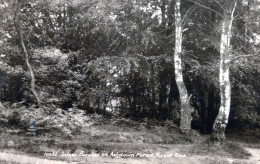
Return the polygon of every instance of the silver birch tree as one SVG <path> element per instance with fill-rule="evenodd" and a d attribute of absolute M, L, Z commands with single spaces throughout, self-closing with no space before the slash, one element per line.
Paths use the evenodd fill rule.
<path fill-rule="evenodd" d="M 231 52 L 230 54 L 231 48 L 230 42 L 232 35 L 232 25 L 234 18 L 234 14 L 236 7 L 237 1 L 226 1 L 223 6 L 225 8 L 222 21 L 221 28 L 220 52 L 220 60 L 219 81 L 220 93 L 221 101 L 220 105 L 219 112 L 213 126 L 213 138 L 218 141 L 223 141 L 225 138 L 225 130 L 228 123 L 229 114 L 230 112 L 231 99 L 231 95 L 230 72 L 230 66 Z"/>
<path fill-rule="evenodd" d="M 189 103 L 189 98 L 186 86 L 185 87 L 183 76 L 183 71 L 181 55 L 182 55 L 182 37 L 183 21 L 181 15 L 181 11 L 180 7 L 181 3 L 181 0 L 176 0 L 175 3 L 174 13 L 175 17 L 175 40 L 174 57 L 175 77 L 176 83 L 179 91 L 181 111 L 180 128 L 182 131 L 187 132 L 191 129 L 191 107 Z"/>

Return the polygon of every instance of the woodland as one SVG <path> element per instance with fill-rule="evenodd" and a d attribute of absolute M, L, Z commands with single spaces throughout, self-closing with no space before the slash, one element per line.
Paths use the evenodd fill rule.
<path fill-rule="evenodd" d="M 188 136 L 195 131 L 200 135 L 209 135 L 212 140 L 219 142 L 224 142 L 227 134 L 233 134 L 239 136 L 239 132 L 253 131 L 253 135 L 260 138 L 260 5 L 260 1 L 254 0 L 105 0 L 0 0 L 0 124 L 2 130 L 18 129 L 19 133 L 25 136 L 29 128 L 34 129 L 31 137 L 48 134 L 59 136 L 67 136 L 71 138 L 82 132 L 82 128 L 87 124 L 85 118 L 94 117 L 97 124 L 105 120 L 112 120 L 120 125 L 124 119 L 130 122 L 137 122 L 138 128 L 144 121 L 146 126 L 151 125 L 150 129 L 161 124 L 179 130 L 181 135 Z"/>

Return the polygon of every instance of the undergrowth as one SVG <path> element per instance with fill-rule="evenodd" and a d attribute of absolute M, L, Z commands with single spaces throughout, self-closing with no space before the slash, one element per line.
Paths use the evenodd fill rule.
<path fill-rule="evenodd" d="M 218 145 L 215 145 L 206 140 L 196 131 L 191 131 L 189 135 L 183 134 L 173 122 L 168 120 L 164 121 L 160 121 L 153 119 L 145 119 L 135 120 L 113 116 L 111 117 L 106 117 L 96 114 L 86 115 L 82 110 L 76 109 L 70 109 L 66 111 L 59 108 L 52 107 L 36 108 L 33 107 L 27 108 L 15 105 L 0 111 L 0 131 L 2 131 L 1 136 L 0 149 L 17 149 L 32 154 L 42 154 L 44 152 L 62 150 L 70 152 L 76 152 L 80 150 L 84 150 L 87 152 L 95 151 L 96 152 L 105 151 L 109 152 L 114 151 L 129 152 L 136 151 L 149 152 L 149 149 L 146 149 L 147 145 L 160 144 L 189 144 L 194 143 L 194 146 L 187 152 L 192 154 L 211 155 L 211 154 L 236 158 L 247 158 L 251 155 L 238 144 L 234 142 L 228 141 Z M 34 120 L 37 126 L 37 136 L 27 135 Z"/>
<path fill-rule="evenodd" d="M 66 111 L 61 109 L 62 108 L 48 107 L 39 108 L 31 107 L 27 108 L 24 106 L 17 104 L 15 104 L 7 108 L 0 110 L 0 125 L 9 129 L 18 130 L 19 135 L 29 135 L 34 133 L 30 132 L 33 127 L 35 129 L 35 135 L 49 135 L 53 137 L 70 138 L 72 139 L 74 135 L 81 133 L 83 128 L 87 121 L 85 115 L 84 117 L 84 112 L 78 109 L 71 109 Z"/>
<path fill-rule="evenodd" d="M 248 159 L 251 155 L 249 152 L 242 148 L 242 146 L 235 142 L 229 141 L 227 141 L 220 143 L 211 142 L 210 140 L 207 140 L 199 144 L 195 144 L 192 149 L 191 148 L 189 152 L 192 154 L 203 155 L 216 155 L 224 157 L 229 157 L 241 159 Z"/>

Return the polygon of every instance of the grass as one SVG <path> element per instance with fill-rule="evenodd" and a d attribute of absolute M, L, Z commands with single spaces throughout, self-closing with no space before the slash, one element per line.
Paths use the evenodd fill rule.
<path fill-rule="evenodd" d="M 206 139 L 205 141 L 199 144 L 195 144 L 192 149 L 191 148 L 189 152 L 192 154 L 201 155 L 215 155 L 225 157 L 230 157 L 238 159 L 247 159 L 252 155 L 242 147 L 242 145 L 236 142 L 228 141 L 226 141 L 222 143 L 214 143 L 209 140 L 211 139 Z"/>
<path fill-rule="evenodd" d="M 226 134 L 226 135 L 228 139 L 228 140 L 232 140 L 232 141 L 245 143 L 250 144 L 254 144 L 259 143 L 260 135 L 260 129 L 256 129 L 254 130 L 240 130 L 232 131 Z"/>
<path fill-rule="evenodd" d="M 192 143 L 192 136 L 187 136 L 180 133 L 178 129 L 171 126 L 165 126 L 162 122 L 157 127 L 156 122 L 153 121 L 154 125 L 150 128 L 148 121 L 146 122 L 135 121 L 127 119 L 118 118 L 110 119 L 104 118 L 97 116 L 89 116 L 88 124 L 89 126 L 83 128 L 81 132 L 73 135 L 70 139 L 65 135 L 63 136 L 60 130 L 55 133 L 61 133 L 53 135 L 54 131 L 46 131 L 45 133 L 41 133 L 36 137 L 26 135 L 24 131 L 19 131 L 16 126 L 13 130 L 2 128 L 3 133 L 0 134 L 0 137 L 4 139 L 0 143 L 0 149 L 12 149 L 34 155 L 41 156 L 46 152 L 51 152 L 61 150 L 68 152 L 75 152 L 80 151 L 91 152 L 95 152 L 99 153 L 103 151 L 108 152 L 115 152 L 130 153 L 134 152 L 147 153 L 158 147 L 158 144 L 188 144 Z"/>
<path fill-rule="evenodd" d="M 125 119 L 121 119 L 115 120 L 107 120 L 103 122 L 101 121 L 97 124 L 93 124 L 93 126 L 88 128 L 92 129 L 84 132 L 88 136 L 88 140 L 93 141 L 108 142 L 129 143 L 133 143 L 164 144 L 189 144 L 193 142 L 193 138 L 197 138 L 199 137 L 198 133 L 194 132 L 189 136 L 182 134 L 176 126 L 172 125 L 165 125 L 161 123 L 156 124 L 156 120 L 155 122 L 154 119 L 150 125 L 151 120 L 147 120 L 146 122 L 141 122 Z"/>
<path fill-rule="evenodd" d="M 247 151 L 243 149 L 238 139 L 229 135 L 228 140 L 224 144 L 215 145 L 209 142 L 209 136 L 201 136 L 198 132 L 192 131 L 189 136 L 182 134 L 176 126 L 168 122 L 164 123 L 163 122 L 157 123 L 153 120 L 140 121 L 136 121 L 120 118 L 115 118 L 109 119 L 94 115 L 92 116 L 88 116 L 88 126 L 83 127 L 81 132 L 72 135 L 71 139 L 61 134 L 57 135 L 52 135 L 53 131 L 48 131 L 45 133 L 41 133 L 36 137 L 29 136 L 22 133 L 17 128 L 11 131 L 5 128 L 1 128 L 2 133 L 0 135 L 1 139 L 0 144 L 0 149 L 12 149 L 30 154 L 32 155 L 41 156 L 46 152 L 52 152 L 63 151 L 71 153 L 78 153 L 81 151 L 88 153 L 94 152 L 95 153 L 111 152 L 128 153 L 138 152 L 143 153 L 149 153 L 157 151 L 172 149 L 174 147 L 173 144 L 180 145 L 180 153 L 194 155 L 215 155 L 225 157 L 240 158 L 245 159 L 251 156 Z M 15 133 L 19 131 L 19 135 Z"/>

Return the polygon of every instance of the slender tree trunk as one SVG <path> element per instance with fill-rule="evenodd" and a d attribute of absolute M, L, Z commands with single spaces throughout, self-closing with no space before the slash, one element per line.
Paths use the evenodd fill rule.
<path fill-rule="evenodd" d="M 250 8 L 249 1 L 245 1 L 246 5 L 246 11 L 245 9 L 246 15 L 246 16 L 244 20 L 245 22 L 245 29 L 244 36 L 245 46 L 247 42 L 248 44 L 248 27 L 250 18 L 249 20 L 250 15 L 249 17 L 250 13 Z"/>
<path fill-rule="evenodd" d="M 21 43 L 25 56 L 25 61 L 29 71 L 31 79 L 31 84 L 30 82 L 31 88 L 31 90 L 34 97 L 37 103 L 38 107 L 41 107 L 41 100 L 39 98 L 35 88 L 35 78 L 33 70 L 29 61 L 29 56 L 23 40 L 23 35 L 21 27 L 19 29 Z"/>
<path fill-rule="evenodd" d="M 174 90 L 174 84 L 172 81 L 170 85 L 170 90 L 168 95 L 167 108 L 168 112 L 167 117 L 169 119 L 174 118 L 170 115 L 171 111 L 173 111 L 172 106 L 174 95 L 173 96 Z"/>
<path fill-rule="evenodd" d="M 166 0 L 162 0 L 161 3 L 161 7 L 160 5 L 162 16 L 162 22 L 161 23 L 163 28 L 165 28 L 166 24 Z"/>
<path fill-rule="evenodd" d="M 7 99 L 7 85 L 6 87 L 7 83 L 7 72 L 5 72 L 4 83 L 4 101 L 8 100 Z"/>
<path fill-rule="evenodd" d="M 151 63 L 151 80 L 152 94 L 151 92 L 152 96 L 151 113 L 153 117 L 157 117 L 157 111 L 156 102 L 156 98 L 155 83 L 155 76 L 154 63 Z"/>
<path fill-rule="evenodd" d="M 2 73 L 0 73 L 0 89 L 0 93 L 1 91 L 0 96 L 0 103 L 3 99 L 3 94 L 2 91 L 3 93 L 2 89 L 3 91 L 3 86 L 2 81 L 4 80 L 1 80 L 2 79 L 3 79 Z"/>
<path fill-rule="evenodd" d="M 161 72 L 162 75 L 160 75 L 160 81 L 159 85 L 160 83 L 159 94 L 159 108 L 158 106 L 159 112 L 159 119 L 164 120 L 162 119 L 166 119 L 167 115 L 166 117 L 166 109 L 167 107 L 166 102 L 167 90 L 166 86 L 167 87 L 166 81 L 163 78 L 164 72 Z"/>
<path fill-rule="evenodd" d="M 24 43 L 23 30 L 21 25 L 20 22 L 19 18 L 20 6 L 19 2 L 16 4 L 18 5 L 16 13 L 15 22 L 17 33 L 19 36 L 21 44 L 24 54 L 26 64 L 28 68 L 31 79 L 30 88 L 31 86 L 31 91 L 35 99 L 38 106 L 39 107 L 41 107 L 41 100 L 39 98 L 35 88 L 35 78 L 33 70 L 31 65 L 29 61 L 29 57 L 27 49 Z"/>
<path fill-rule="evenodd" d="M 3 96 L 2 91 L 3 93 L 2 88 L 2 83 L 1 81 L 1 86 L 0 91 L 1 91 L 0 104 L 0 110 L 5 108 L 4 107 L 2 104 Z M 1 75 L 0 73 L 1 79 L 3 79 L 2 73 Z M 4 87 L 5 85 L 5 80 L 4 82 Z M 5 94 L 5 96 L 6 96 L 6 95 Z"/>
<path fill-rule="evenodd" d="M 229 2 L 227 5 L 230 8 L 224 13 L 222 25 L 222 29 L 220 45 L 220 71 L 219 75 L 220 91 L 221 102 L 219 110 L 219 112 L 213 126 L 213 139 L 217 141 L 223 141 L 225 138 L 225 130 L 228 123 L 229 113 L 230 113 L 231 97 L 231 87 L 229 75 L 230 49 L 231 51 L 230 40 L 232 36 L 232 28 L 233 16 L 236 5 Z"/>
<path fill-rule="evenodd" d="M 191 130 L 191 108 L 189 104 L 189 98 L 186 87 L 184 83 L 182 69 L 182 62 L 181 58 L 182 48 L 182 21 L 181 16 L 180 5 L 181 1 L 180 0 L 176 0 L 175 3 L 175 47 L 174 54 L 175 74 L 175 78 L 177 86 L 179 91 L 181 106 L 181 115 L 180 126 L 181 130 L 186 132 Z"/>
<path fill-rule="evenodd" d="M 108 102 L 107 99 L 107 81 L 106 79 L 104 85 L 103 83 L 104 89 L 104 93 L 105 91 L 104 96 L 104 101 L 103 104 L 104 102 L 103 109 L 103 115 L 107 114 L 106 113 L 107 103 Z"/>

